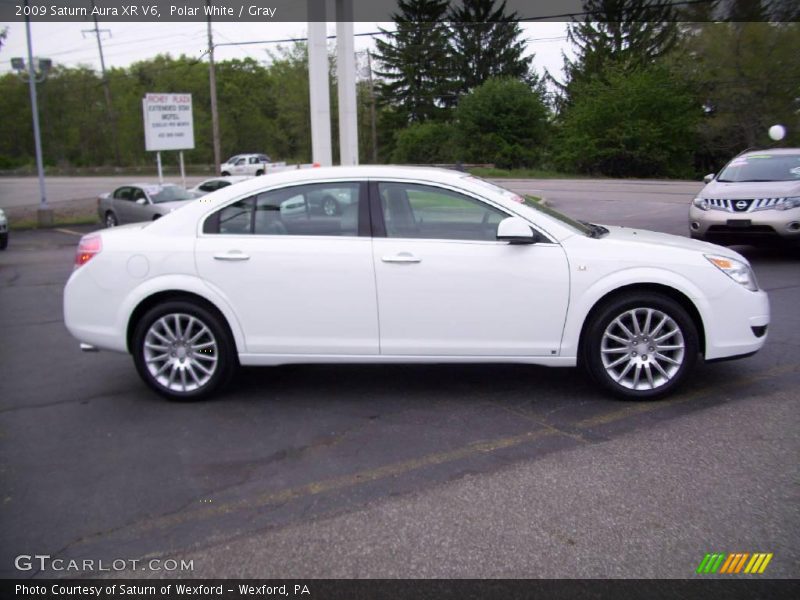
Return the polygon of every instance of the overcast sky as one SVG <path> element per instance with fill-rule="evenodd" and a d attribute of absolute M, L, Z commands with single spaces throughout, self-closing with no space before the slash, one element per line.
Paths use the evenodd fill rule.
<path fill-rule="evenodd" d="M 206 27 L 205 22 L 167 23 L 100 23 L 99 28 L 109 30 L 103 34 L 103 44 L 106 66 L 124 67 L 134 62 L 150 58 L 160 53 L 168 53 L 174 56 L 200 57 L 207 50 Z M 33 55 L 50 58 L 56 63 L 68 66 L 88 65 L 99 70 L 99 58 L 95 33 L 85 31 L 94 26 L 91 22 L 82 21 L 71 23 L 31 23 Z M 528 45 L 528 53 L 535 54 L 534 67 L 542 75 L 546 67 L 553 75 L 560 75 L 562 63 L 561 50 L 569 51 L 566 39 L 566 22 L 526 23 L 521 25 Z M 215 43 L 286 39 L 306 36 L 306 24 L 294 22 L 259 23 L 243 22 L 238 23 L 218 22 L 213 24 Z M 0 26 L 8 28 L 8 36 L 0 52 L 0 74 L 11 71 L 10 58 L 27 56 L 25 29 L 24 23 L 7 23 Z M 250 57 L 260 61 L 267 60 L 265 48 L 275 48 L 275 44 L 218 47 L 216 55 L 217 60 Z M 354 27 L 356 33 L 377 31 L 379 26 L 391 31 L 393 23 L 379 24 L 359 22 Z M 374 46 L 373 36 L 355 37 L 356 52 Z M 335 34 L 335 24 L 330 23 L 329 34 Z"/>

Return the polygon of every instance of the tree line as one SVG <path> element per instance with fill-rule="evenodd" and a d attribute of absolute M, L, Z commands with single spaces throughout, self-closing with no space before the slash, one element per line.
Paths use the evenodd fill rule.
<path fill-rule="evenodd" d="M 675 15 L 676 7 L 660 0 L 585 0 L 583 18 L 569 23 L 568 38 L 573 56 L 565 56 L 563 74 L 535 73 L 518 18 L 502 0 L 399 0 L 393 29 L 378 37 L 372 57 L 360 56 L 360 67 L 372 64 L 373 78 L 363 77 L 357 85 L 360 162 L 365 163 L 491 163 L 503 168 L 534 168 L 610 176 L 691 177 L 711 171 L 744 148 L 774 144 L 767 136 L 768 126 L 781 122 L 790 133 L 781 145 L 800 145 L 800 34 L 796 13 L 770 13 L 787 4 L 727 1 L 731 21 L 715 23 L 719 2 L 685 3 L 687 14 Z M 153 162 L 144 149 L 141 99 L 146 92 L 192 93 L 196 149 L 185 152 L 188 163 L 213 163 L 207 63 L 184 56 L 161 56 L 106 71 L 113 103 L 109 115 L 100 74 L 90 68 L 56 66 L 38 89 L 45 161 L 48 165 L 76 166 L 116 165 L 147 165 Z M 289 162 L 311 162 L 311 150 L 306 46 L 297 44 L 269 51 L 261 62 L 250 58 L 217 62 L 217 85 L 223 154 L 258 151 Z M 27 85 L 14 73 L 0 79 L 0 155 L 0 169 L 32 164 L 34 153 Z M 330 73 L 333 140 L 337 139 L 335 57 L 330 56 Z"/>

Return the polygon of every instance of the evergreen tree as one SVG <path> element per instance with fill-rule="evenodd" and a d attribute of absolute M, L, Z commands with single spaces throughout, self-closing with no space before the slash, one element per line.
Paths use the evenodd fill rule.
<path fill-rule="evenodd" d="M 565 96 L 561 108 L 572 103 L 577 85 L 598 77 L 602 78 L 606 69 L 610 67 L 631 72 L 650 65 L 657 59 L 663 56 L 674 46 L 678 33 L 670 0 L 584 0 L 584 21 L 571 23 L 568 29 L 568 38 L 575 50 L 576 57 L 573 61 L 564 56 L 565 83 L 555 82 Z"/>
<path fill-rule="evenodd" d="M 452 23 L 453 77 L 457 80 L 458 92 L 462 94 L 471 91 L 492 77 L 506 77 L 524 81 L 534 87 L 539 80 L 531 70 L 532 56 L 524 57 L 525 43 L 520 37 L 521 29 L 516 19 L 517 13 L 506 14 L 506 0 L 502 0 L 498 7 L 497 0 L 464 0 L 460 8 L 451 8 L 449 19 Z"/>
<path fill-rule="evenodd" d="M 386 33 L 388 40 L 376 39 L 378 66 L 375 73 L 384 80 L 377 87 L 383 103 L 393 106 L 406 123 L 425 121 L 439 116 L 453 94 L 449 76 L 451 60 L 449 48 L 449 30 L 444 21 L 449 0 L 399 0 L 398 4 L 400 11 L 392 16 L 397 31 Z"/>

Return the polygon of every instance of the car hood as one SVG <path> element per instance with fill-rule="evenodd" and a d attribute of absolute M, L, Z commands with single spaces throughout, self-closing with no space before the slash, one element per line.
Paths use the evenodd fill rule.
<path fill-rule="evenodd" d="M 726 182 L 712 181 L 701 190 L 699 197 L 706 198 L 733 199 L 776 198 L 800 196 L 800 181 L 739 182 Z"/>
<path fill-rule="evenodd" d="M 712 254 L 726 256 L 742 260 L 739 254 L 725 247 L 681 236 L 628 227 L 603 225 L 610 231 L 605 239 L 621 242 L 626 242 L 634 244 L 645 244 L 653 246 L 666 247 L 679 249 L 707 254 Z"/>

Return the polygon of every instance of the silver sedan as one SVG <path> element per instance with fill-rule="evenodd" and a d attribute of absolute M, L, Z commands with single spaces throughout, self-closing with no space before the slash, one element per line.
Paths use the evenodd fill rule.
<path fill-rule="evenodd" d="M 98 197 L 98 215 L 106 227 L 112 227 L 122 224 L 155 220 L 181 207 L 194 200 L 197 196 L 181 187 L 173 184 L 134 183 L 120 187 L 110 193 L 104 194 Z"/>

